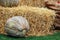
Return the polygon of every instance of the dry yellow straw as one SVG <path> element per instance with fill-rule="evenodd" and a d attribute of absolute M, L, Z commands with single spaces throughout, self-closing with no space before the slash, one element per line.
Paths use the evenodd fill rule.
<path fill-rule="evenodd" d="M 54 22 L 55 16 L 55 12 L 52 10 L 45 8 L 31 7 L 26 6 L 22 6 L 20 7 L 8 8 L 4 8 L 0 7 L 0 33 L 3 34 L 5 33 L 4 28 L 5 24 L 7 19 L 12 17 L 15 16 L 21 16 L 25 17 L 28 21 L 30 25 L 30 29 L 28 33 L 25 35 L 32 36 L 37 36 L 49 34 L 51 32 L 50 29 L 52 26 Z"/>

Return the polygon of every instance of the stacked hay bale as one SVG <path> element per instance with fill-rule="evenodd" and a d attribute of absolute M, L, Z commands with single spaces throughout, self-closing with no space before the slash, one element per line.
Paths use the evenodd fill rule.
<path fill-rule="evenodd" d="M 30 25 L 30 28 L 29 33 L 28 31 L 26 35 L 29 36 L 37 36 L 49 34 L 51 32 L 50 29 L 52 26 L 54 22 L 55 16 L 55 12 L 46 8 L 44 8 L 32 7 L 22 6 L 20 7 L 8 8 L 4 8 L 0 7 L 0 33 L 4 34 L 5 33 L 4 28 L 5 24 L 7 19 L 12 17 L 15 16 L 21 16 L 25 17 L 28 21 Z"/>
<path fill-rule="evenodd" d="M 19 6 L 24 5 L 37 7 L 44 7 L 45 5 L 45 1 L 43 0 L 0 0 L 0 6 L 7 7 L 15 7 L 19 5 Z"/>
<path fill-rule="evenodd" d="M 60 30 L 60 0 L 52 0 L 48 1 L 48 0 L 46 2 L 46 7 L 50 9 L 55 11 L 56 12 L 56 16 L 54 26 L 55 31 L 56 30 Z"/>
<path fill-rule="evenodd" d="M 36 7 L 45 7 L 45 0 L 20 0 L 19 6 L 20 5 L 24 5 Z"/>

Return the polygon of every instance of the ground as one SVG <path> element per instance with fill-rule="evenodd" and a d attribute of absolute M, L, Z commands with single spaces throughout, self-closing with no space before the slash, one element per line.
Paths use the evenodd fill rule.
<path fill-rule="evenodd" d="M 37 36 L 30 37 L 32 36 L 25 38 L 21 38 L 11 37 L 4 35 L 0 34 L 0 40 L 60 40 L 60 32 L 56 32 L 58 33 L 54 33 L 53 35 L 42 36 L 36 37 Z"/>

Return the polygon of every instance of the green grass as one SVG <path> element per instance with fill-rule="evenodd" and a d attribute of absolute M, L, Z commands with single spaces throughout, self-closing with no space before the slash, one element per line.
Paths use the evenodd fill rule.
<path fill-rule="evenodd" d="M 0 40 L 60 40 L 60 32 L 56 33 L 54 33 L 54 35 L 40 36 L 39 37 L 33 36 L 34 37 L 30 36 L 32 37 L 23 38 L 19 38 L 11 37 L 4 35 L 0 35 Z"/>

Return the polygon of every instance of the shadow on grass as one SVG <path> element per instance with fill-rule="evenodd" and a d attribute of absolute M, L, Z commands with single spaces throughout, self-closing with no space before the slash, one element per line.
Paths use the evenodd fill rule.
<path fill-rule="evenodd" d="M 39 36 L 37 37 L 38 36 L 34 36 L 24 37 L 15 37 L 7 35 L 0 34 L 0 40 L 60 40 L 60 32 L 56 33 L 53 34 L 55 35 L 51 35 L 43 36 Z"/>

